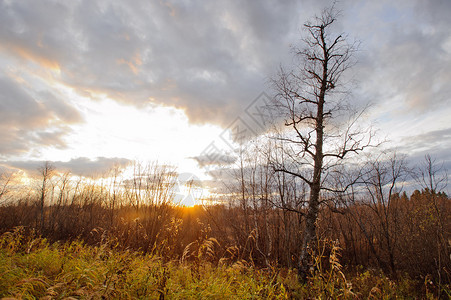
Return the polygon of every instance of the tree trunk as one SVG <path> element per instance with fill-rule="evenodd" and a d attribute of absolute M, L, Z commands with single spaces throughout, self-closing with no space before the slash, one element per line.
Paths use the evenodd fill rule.
<path fill-rule="evenodd" d="M 314 189 L 312 187 L 311 195 L 310 195 L 308 211 L 306 217 L 306 224 L 301 253 L 299 258 L 298 273 L 300 281 L 305 281 L 310 271 L 311 266 L 311 255 L 316 249 L 317 238 L 316 227 L 316 222 L 318 214 L 319 204 L 318 197 L 319 199 L 319 186 Z"/>
<path fill-rule="evenodd" d="M 301 254 L 299 260 L 299 264 L 298 273 L 300 280 L 305 281 L 309 271 L 311 262 L 311 254 L 315 252 L 316 248 L 317 240 L 316 224 L 319 208 L 319 202 L 321 187 L 321 176 L 323 169 L 323 118 L 324 102 L 327 85 L 327 65 L 328 61 L 326 58 L 323 63 L 323 73 L 319 98 L 318 97 L 318 102 L 316 120 L 316 141 L 315 146 L 316 150 L 314 160 L 313 180 L 310 186 L 310 196 L 308 206 L 308 210 L 306 218 L 306 225 Z"/>

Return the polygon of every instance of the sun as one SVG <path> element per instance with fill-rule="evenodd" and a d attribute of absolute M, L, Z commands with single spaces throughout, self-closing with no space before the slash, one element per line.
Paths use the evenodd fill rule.
<path fill-rule="evenodd" d="M 176 186 L 175 191 L 175 197 L 174 202 L 182 206 L 191 207 L 201 204 L 202 200 L 210 196 L 209 190 L 203 186 L 202 181 L 195 175 L 191 173 L 181 173 L 178 177 Z"/>

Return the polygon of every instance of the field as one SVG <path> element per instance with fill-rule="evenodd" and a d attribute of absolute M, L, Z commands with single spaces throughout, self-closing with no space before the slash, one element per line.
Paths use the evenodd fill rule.
<path fill-rule="evenodd" d="M 298 186 L 286 183 L 269 185 L 263 177 L 242 178 L 237 186 L 252 187 L 239 193 L 231 192 L 222 200 L 189 207 L 174 204 L 174 174 L 157 166 L 146 174 L 140 172 L 133 182 L 112 176 L 93 183 L 83 178 L 77 181 L 59 173 L 35 179 L 27 185 L 5 186 L 10 189 L 5 202 L 0 207 L 0 298 L 31 299 L 164 299 L 359 299 L 446 299 L 450 297 L 451 267 L 450 255 L 451 201 L 445 193 L 425 188 L 411 193 L 394 193 L 384 188 L 385 182 L 368 183 L 368 191 L 342 194 L 323 204 L 318 211 L 317 238 L 308 247 L 307 276 L 298 269 L 306 225 L 305 195 L 287 198 L 281 197 L 299 191 Z M 390 174 L 391 170 L 378 167 L 376 174 Z"/>
<path fill-rule="evenodd" d="M 393 280 L 374 270 L 358 270 L 346 275 L 339 261 L 340 248 L 333 243 L 324 243 L 323 249 L 330 248 L 327 255 L 318 255 L 315 259 L 315 271 L 305 284 L 299 282 L 295 271 L 283 268 L 259 268 L 253 265 L 252 261 L 238 260 L 234 261 L 224 258 L 218 260 L 214 251 L 216 240 L 211 238 L 196 247 L 187 247 L 182 257 L 177 260 L 166 260 L 158 254 L 144 254 L 137 251 L 119 250 L 110 242 L 104 239 L 95 246 L 86 245 L 80 241 L 50 244 L 47 240 L 32 234 L 25 234 L 24 228 L 18 227 L 14 231 L 3 234 L 0 240 L 0 297 L 12 299 L 181 299 L 292 299 L 307 298 L 326 299 L 330 298 L 343 299 L 371 299 L 418 298 L 437 299 L 433 281 L 427 278 L 423 282 L 412 280 L 406 276 Z M 451 296 L 449 286 L 445 286 L 442 291 L 444 296 Z"/>

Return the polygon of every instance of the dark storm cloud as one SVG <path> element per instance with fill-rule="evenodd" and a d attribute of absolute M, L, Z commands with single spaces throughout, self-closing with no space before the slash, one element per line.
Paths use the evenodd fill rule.
<path fill-rule="evenodd" d="M 123 168 L 130 164 L 130 160 L 123 158 L 113 158 L 99 157 L 93 160 L 85 157 L 79 157 L 66 162 L 58 161 L 50 161 L 49 163 L 56 168 L 57 171 L 69 171 L 75 175 L 96 177 L 97 176 L 101 176 L 106 174 L 115 167 Z M 11 161 L 0 163 L 5 167 L 10 169 L 15 168 L 20 169 L 27 172 L 27 173 L 34 174 L 47 162 L 44 161 Z"/>

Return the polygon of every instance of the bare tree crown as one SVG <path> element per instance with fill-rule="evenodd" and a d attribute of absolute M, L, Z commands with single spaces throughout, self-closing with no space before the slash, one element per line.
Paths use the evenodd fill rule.
<path fill-rule="evenodd" d="M 348 43 L 345 34 L 333 34 L 333 26 L 339 16 L 333 6 L 324 10 L 321 15 L 304 24 L 306 35 L 303 39 L 303 48 L 295 52 L 296 56 L 299 60 L 299 64 L 289 71 L 281 67 L 277 77 L 272 82 L 275 93 L 275 106 L 285 120 L 285 126 L 292 130 L 285 130 L 275 138 L 281 142 L 280 149 L 284 155 L 276 155 L 271 159 L 276 173 L 281 172 L 300 179 L 309 186 L 309 199 L 306 205 L 307 211 L 304 215 L 306 223 L 302 244 L 302 250 L 299 260 L 299 274 L 301 278 L 305 278 L 308 267 L 308 254 L 307 247 L 314 246 L 317 238 L 316 223 L 320 206 L 324 201 L 321 197 L 322 192 L 337 192 L 327 184 L 330 178 L 340 173 L 343 159 L 353 153 L 357 154 L 371 145 L 372 132 L 368 129 L 359 129 L 357 120 L 361 113 L 356 113 L 347 107 L 345 99 L 338 97 L 346 83 L 343 79 L 346 71 L 354 64 L 353 55 L 357 48 L 355 43 Z M 344 111 L 348 111 L 347 118 L 344 118 Z M 350 185 L 344 187 L 344 191 L 354 182 L 350 181 Z"/>

